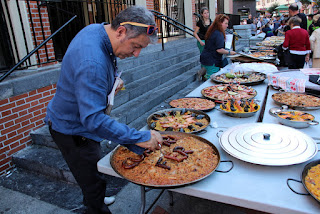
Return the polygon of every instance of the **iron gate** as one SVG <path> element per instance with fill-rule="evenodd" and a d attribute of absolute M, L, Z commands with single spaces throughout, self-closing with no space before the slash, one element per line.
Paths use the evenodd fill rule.
<path fill-rule="evenodd" d="M 182 24 L 185 24 L 184 9 L 184 1 L 182 0 L 154 0 L 154 10 L 159 12 L 169 17 Z M 157 24 L 159 27 L 161 33 L 162 30 L 163 34 L 164 39 L 165 38 L 177 36 L 185 35 L 185 32 L 171 25 L 166 22 L 162 21 L 162 25 L 160 24 L 161 20 L 157 20 Z M 160 26 L 162 26 L 162 29 L 160 29 Z"/>

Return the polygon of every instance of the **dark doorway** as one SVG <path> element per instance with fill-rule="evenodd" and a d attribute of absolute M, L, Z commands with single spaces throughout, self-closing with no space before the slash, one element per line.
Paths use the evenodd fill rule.
<path fill-rule="evenodd" d="M 5 17 L 2 5 L 0 2 L 0 72 L 10 70 L 8 69 L 14 66 L 14 59 L 12 49 L 10 43 L 10 39 L 7 26 L 6 24 Z"/>
<path fill-rule="evenodd" d="M 81 29 L 90 24 L 95 23 L 100 23 L 105 22 L 110 23 L 119 12 L 123 10 L 129 6 L 135 5 L 135 0 L 118 1 L 120 0 L 102 0 L 98 1 L 84 0 L 73 0 L 65 1 L 57 0 L 48 2 L 48 10 L 50 22 L 51 31 L 54 32 L 58 29 L 64 24 L 71 18 L 75 15 L 78 17 L 69 24 L 69 25 L 56 35 L 53 39 L 54 46 L 56 59 L 59 61 L 61 61 L 70 43 L 74 37 Z"/>

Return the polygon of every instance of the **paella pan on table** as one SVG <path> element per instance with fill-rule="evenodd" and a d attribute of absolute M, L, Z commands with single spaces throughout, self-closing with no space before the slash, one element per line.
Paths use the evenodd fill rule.
<path fill-rule="evenodd" d="M 201 90 L 201 94 L 205 97 L 214 100 L 217 102 L 221 103 L 230 99 L 240 100 L 241 99 L 250 99 L 254 98 L 257 94 L 256 90 L 248 86 L 236 84 L 221 84 L 217 85 L 211 86 L 205 88 Z"/>
<path fill-rule="evenodd" d="M 193 183 L 201 180 L 207 177 L 216 170 L 220 162 L 220 154 L 216 147 L 211 143 L 205 139 L 195 135 L 185 133 L 173 132 L 161 132 L 165 142 L 171 142 L 166 146 L 164 143 L 161 150 L 164 156 L 161 157 L 160 150 L 156 150 L 153 152 L 146 150 L 143 155 L 138 155 L 130 151 L 126 148 L 122 146 L 118 146 L 113 153 L 110 160 L 111 166 L 119 175 L 132 182 L 141 185 L 159 188 L 170 188 L 177 187 Z"/>

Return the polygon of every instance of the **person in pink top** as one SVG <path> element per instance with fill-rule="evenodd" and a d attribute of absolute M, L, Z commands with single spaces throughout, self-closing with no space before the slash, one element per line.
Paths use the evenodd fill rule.
<path fill-rule="evenodd" d="M 288 23 L 291 28 L 291 30 L 287 31 L 285 35 L 285 40 L 283 44 L 283 48 L 284 50 L 289 49 L 290 55 L 288 64 L 288 68 L 290 69 L 294 69 L 303 68 L 305 61 L 309 61 L 309 57 L 311 50 L 310 45 L 309 36 L 308 32 L 300 27 L 301 20 L 299 17 L 293 16 L 295 17 L 291 17 Z"/>

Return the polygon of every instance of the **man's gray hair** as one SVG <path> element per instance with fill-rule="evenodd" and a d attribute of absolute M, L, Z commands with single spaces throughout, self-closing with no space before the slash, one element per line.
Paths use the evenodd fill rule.
<path fill-rule="evenodd" d="M 290 18 L 288 22 L 289 27 L 292 23 L 293 25 L 294 26 L 300 26 L 301 21 L 302 22 L 301 18 L 297 17 L 298 16 L 294 16 Z"/>
<path fill-rule="evenodd" d="M 294 11 L 298 11 L 299 9 L 298 5 L 296 3 L 292 3 L 289 7 L 288 9 Z"/>
<path fill-rule="evenodd" d="M 140 6 L 131 6 L 124 10 L 119 13 L 111 23 L 111 27 L 115 30 L 119 27 L 121 23 L 126 22 L 134 22 L 141 23 L 143 24 L 156 26 L 154 19 L 154 15 L 148 10 L 144 7 Z M 149 36 L 150 40 L 152 43 L 156 43 L 158 39 L 157 32 L 159 31 L 155 31 L 152 35 L 148 35 L 147 32 L 147 28 L 143 27 L 136 26 L 128 24 L 124 25 L 127 30 L 127 37 L 128 39 L 137 37 L 138 36 L 142 34 Z"/>

